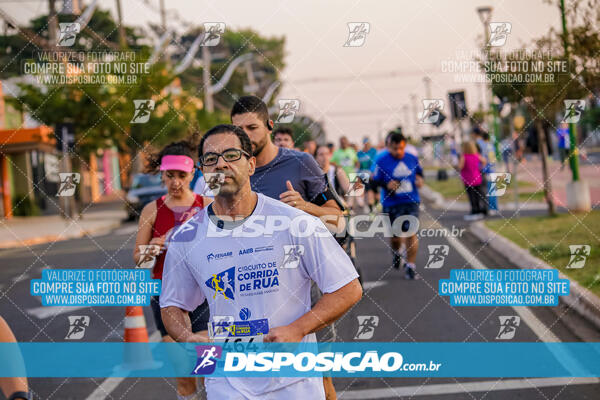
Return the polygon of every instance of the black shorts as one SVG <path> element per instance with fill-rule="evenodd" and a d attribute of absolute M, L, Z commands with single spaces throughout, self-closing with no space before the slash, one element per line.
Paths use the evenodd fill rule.
<path fill-rule="evenodd" d="M 188 312 L 192 326 L 192 332 L 197 332 L 208 329 L 209 313 L 209 308 L 206 300 L 192 312 Z M 159 297 L 154 295 L 151 299 L 151 306 L 157 329 L 163 337 L 169 335 L 162 320 L 161 313 L 161 309 L 159 303 Z"/>
<path fill-rule="evenodd" d="M 420 203 L 410 202 L 412 203 L 402 203 L 395 205 L 387 207 L 383 207 L 383 212 L 389 215 L 391 225 L 398 218 L 406 215 L 410 215 L 419 218 L 419 211 Z M 410 224 L 408 220 L 403 222 L 402 229 L 403 232 L 407 232 L 410 228 Z"/>

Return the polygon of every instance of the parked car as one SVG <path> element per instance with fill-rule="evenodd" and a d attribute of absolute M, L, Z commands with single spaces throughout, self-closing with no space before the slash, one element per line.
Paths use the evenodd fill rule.
<path fill-rule="evenodd" d="M 127 210 L 129 220 L 136 220 L 139 216 L 144 206 L 154 200 L 167 193 L 167 189 L 162 184 L 160 174 L 155 175 L 151 174 L 135 174 L 132 180 L 132 184 L 126 196 L 126 212 Z"/>

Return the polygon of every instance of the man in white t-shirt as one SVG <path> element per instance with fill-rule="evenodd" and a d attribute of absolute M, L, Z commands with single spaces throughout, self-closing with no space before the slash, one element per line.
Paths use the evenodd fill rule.
<path fill-rule="evenodd" d="M 254 335 L 241 338 L 248 342 L 296 342 L 316 340 L 314 332 L 338 319 L 361 298 L 362 292 L 357 273 L 348 257 L 319 219 L 281 202 L 251 191 L 250 178 L 254 171 L 255 165 L 250 139 L 241 128 L 231 125 L 218 125 L 205 134 L 200 145 L 202 173 L 221 173 L 225 176 L 213 203 L 191 219 L 173 235 L 165 262 L 161 296 L 162 318 L 169 333 L 176 341 L 193 342 L 219 341 L 223 339 L 220 328 L 225 325 L 246 326 Z M 209 399 L 253 399 L 267 397 L 271 399 L 325 399 L 322 378 L 206 378 L 205 382 Z M 205 300 L 209 301 L 211 337 L 205 333 L 192 333 L 187 313 Z M 315 282 L 325 295 L 311 308 L 310 295 L 311 281 Z"/>

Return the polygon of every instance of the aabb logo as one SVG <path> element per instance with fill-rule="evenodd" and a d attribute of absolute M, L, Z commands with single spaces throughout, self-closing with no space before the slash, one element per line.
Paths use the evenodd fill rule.
<path fill-rule="evenodd" d="M 251 254 L 255 251 L 254 250 L 253 248 L 249 248 L 247 249 L 243 249 L 239 251 L 239 255 Z"/>
<path fill-rule="evenodd" d="M 229 299 L 233 300 L 235 291 L 235 267 L 232 267 L 222 272 L 217 274 L 213 274 L 211 278 L 206 281 L 205 283 L 209 288 L 214 290 L 215 292 L 213 296 L 214 300 L 218 294 L 221 294 L 225 299 Z"/>

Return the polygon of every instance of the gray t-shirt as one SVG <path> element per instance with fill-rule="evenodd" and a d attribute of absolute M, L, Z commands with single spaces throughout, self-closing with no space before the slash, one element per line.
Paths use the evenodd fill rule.
<path fill-rule="evenodd" d="M 285 148 L 280 148 L 276 157 L 266 165 L 256 168 L 254 175 L 250 177 L 252 190 L 265 195 L 274 199 L 279 200 L 279 195 L 287 191 L 286 181 L 289 180 L 295 190 L 299 192 L 303 199 L 307 201 L 313 202 L 318 195 L 326 191 L 327 186 L 324 174 L 315 160 L 310 154 Z"/>

